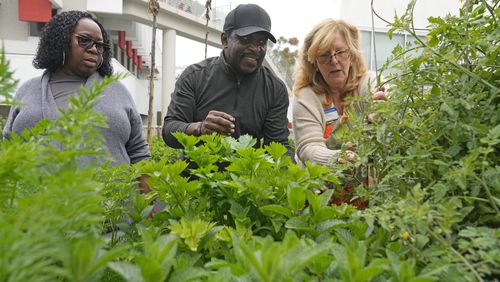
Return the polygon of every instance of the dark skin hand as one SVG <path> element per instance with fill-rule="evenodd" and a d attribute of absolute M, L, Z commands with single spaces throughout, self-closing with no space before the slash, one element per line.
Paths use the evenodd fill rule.
<path fill-rule="evenodd" d="M 146 181 L 149 177 L 148 175 L 144 174 L 138 178 L 139 182 L 139 185 L 141 193 L 147 194 L 147 193 L 151 192 L 151 190 L 149 186 Z"/>
<path fill-rule="evenodd" d="M 217 111 L 211 110 L 208 114 L 204 120 L 200 122 L 192 123 L 188 126 L 186 133 L 189 134 L 195 135 L 198 133 L 198 129 L 201 123 L 201 134 L 210 134 L 214 132 L 223 135 L 232 135 L 235 131 L 235 118 L 232 116 L 224 112 Z"/>

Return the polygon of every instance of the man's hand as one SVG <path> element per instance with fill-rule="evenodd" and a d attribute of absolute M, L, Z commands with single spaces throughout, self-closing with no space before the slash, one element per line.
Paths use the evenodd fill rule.
<path fill-rule="evenodd" d="M 214 132 L 224 135 L 232 135 L 235 131 L 235 118 L 227 113 L 216 111 L 210 111 L 205 119 L 202 124 L 201 130 L 201 134 L 210 134 Z"/>

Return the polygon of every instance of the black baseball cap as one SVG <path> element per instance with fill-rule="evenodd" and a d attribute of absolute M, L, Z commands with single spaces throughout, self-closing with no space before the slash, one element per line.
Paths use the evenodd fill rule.
<path fill-rule="evenodd" d="M 259 6 L 255 4 L 240 4 L 234 9 L 229 12 L 225 19 L 223 30 L 225 32 L 233 32 L 239 36 L 245 36 L 253 33 L 262 31 L 266 33 L 269 40 L 276 44 L 276 38 L 270 33 L 271 27 L 271 21 L 269 16 L 266 11 Z"/>

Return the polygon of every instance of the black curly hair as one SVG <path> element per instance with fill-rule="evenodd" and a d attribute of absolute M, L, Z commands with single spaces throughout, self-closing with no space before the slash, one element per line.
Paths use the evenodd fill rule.
<path fill-rule="evenodd" d="M 46 69 L 51 72 L 53 72 L 63 64 L 63 51 L 67 56 L 69 53 L 71 40 L 71 35 L 74 31 L 77 24 L 82 18 L 88 18 L 94 21 L 100 28 L 104 42 L 109 46 L 110 42 L 108 34 L 96 18 L 89 13 L 81 11 L 67 11 L 56 15 L 46 24 L 41 33 L 40 39 L 35 57 L 33 60 L 33 66 L 38 69 Z M 102 65 L 96 70 L 103 76 L 112 75 L 113 71 L 111 64 L 111 60 L 112 54 L 110 48 L 105 48 L 102 55 L 103 61 Z"/>

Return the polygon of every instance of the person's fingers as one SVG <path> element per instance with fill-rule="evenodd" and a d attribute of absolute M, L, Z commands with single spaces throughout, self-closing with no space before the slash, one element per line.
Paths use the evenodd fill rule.
<path fill-rule="evenodd" d="M 234 128 L 229 127 L 220 125 L 215 122 L 205 122 L 203 125 L 202 133 L 205 134 L 210 134 L 214 132 L 225 135 L 231 135 L 233 132 L 234 134 Z"/>
<path fill-rule="evenodd" d="M 355 147 L 353 143 L 349 141 L 345 143 L 345 145 L 346 149 L 351 151 L 355 151 Z"/>
<path fill-rule="evenodd" d="M 339 156 L 337 160 L 337 163 L 341 164 L 345 164 L 345 159 L 341 156 Z"/>
<path fill-rule="evenodd" d="M 224 112 L 212 110 L 208 113 L 207 117 L 211 116 L 212 117 L 219 117 L 227 120 L 234 123 L 235 119 L 234 117 L 229 114 L 228 114 Z"/>
<path fill-rule="evenodd" d="M 212 132 L 216 132 L 220 134 L 229 135 L 233 133 L 235 129 L 235 123 L 234 125 L 235 118 L 230 115 L 226 113 L 217 111 L 210 111 L 204 121 L 202 131 L 205 134 L 211 134 Z"/>
<path fill-rule="evenodd" d="M 387 101 L 387 96 L 386 96 L 384 91 L 378 91 L 374 93 L 372 97 L 372 100 L 377 101 Z"/>
<path fill-rule="evenodd" d="M 349 150 L 346 152 L 347 156 L 347 160 L 352 163 L 354 163 L 361 159 L 360 158 L 355 152 Z"/>

